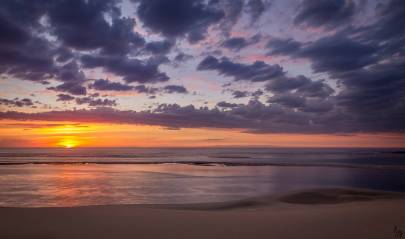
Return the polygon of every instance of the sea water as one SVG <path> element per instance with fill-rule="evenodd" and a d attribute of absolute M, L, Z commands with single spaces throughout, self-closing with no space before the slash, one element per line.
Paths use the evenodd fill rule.
<path fill-rule="evenodd" d="M 56 148 L 40 149 L 21 148 L 17 149 L 0 149 L 0 207 L 48 207 L 121 204 L 174 204 L 215 202 L 245 199 L 255 197 L 276 195 L 293 190 L 302 190 L 314 188 L 341 187 L 350 187 L 405 192 L 405 153 L 399 149 L 325 149 L 307 148 L 303 149 L 291 148 L 76 148 L 68 149 Z"/>

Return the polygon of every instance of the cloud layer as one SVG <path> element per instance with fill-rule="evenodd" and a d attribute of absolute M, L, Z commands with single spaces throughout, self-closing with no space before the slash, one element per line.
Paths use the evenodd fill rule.
<path fill-rule="evenodd" d="M 105 1 L 87 0 L 23 1 L 3 0 L 0 5 L 0 82 L 2 90 L 0 119 L 35 120 L 62 120 L 159 125 L 170 128 L 196 127 L 231 128 L 253 133 L 285 132 L 296 133 L 404 132 L 405 125 L 405 1 L 391 0 L 385 2 L 354 0 L 292 0 L 290 5 L 282 1 L 246 0 L 217 0 L 213 1 L 193 0 L 109 0 Z"/>

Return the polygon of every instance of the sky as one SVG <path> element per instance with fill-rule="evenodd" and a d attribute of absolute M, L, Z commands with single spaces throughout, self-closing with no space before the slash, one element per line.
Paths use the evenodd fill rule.
<path fill-rule="evenodd" d="M 53 0 L 1 0 L 0 6 L 0 147 L 164 147 L 231 146 L 319 147 L 405 147 L 405 0 L 178 0 Z"/>

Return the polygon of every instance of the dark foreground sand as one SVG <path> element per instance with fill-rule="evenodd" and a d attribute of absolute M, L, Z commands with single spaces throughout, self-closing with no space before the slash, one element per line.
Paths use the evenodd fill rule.
<path fill-rule="evenodd" d="M 293 193 L 273 199 L 263 198 L 240 202 L 191 205 L 156 205 L 152 206 L 132 205 L 100 206 L 77 207 L 71 208 L 0 208 L 0 238 L 43 239 L 65 238 L 70 239 L 76 238 L 91 239 L 116 238 L 147 238 L 156 239 L 161 238 L 186 239 L 201 238 L 244 238 L 248 239 L 261 238 L 267 239 L 272 238 L 320 238 L 324 239 L 341 238 L 372 239 L 405 238 L 405 198 L 400 194 L 370 191 L 361 191 L 349 189 L 325 189 L 313 191 Z"/>

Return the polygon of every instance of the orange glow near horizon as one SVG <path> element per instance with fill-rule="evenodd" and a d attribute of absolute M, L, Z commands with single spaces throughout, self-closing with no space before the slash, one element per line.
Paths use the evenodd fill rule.
<path fill-rule="evenodd" d="M 405 134 L 354 134 L 348 135 L 328 134 L 254 134 L 244 133 L 236 129 L 189 128 L 177 130 L 170 130 L 157 126 L 117 124 L 59 122 L 0 120 L 0 147 L 62 147 L 66 148 L 85 147 L 224 147 L 239 146 L 246 147 L 251 146 L 274 147 L 394 147 L 398 148 L 405 147 Z"/>
<path fill-rule="evenodd" d="M 61 140 L 60 140 L 58 144 L 59 145 L 66 148 L 73 148 L 79 146 L 80 146 L 80 142 L 78 140 L 70 138 L 66 138 Z"/>

